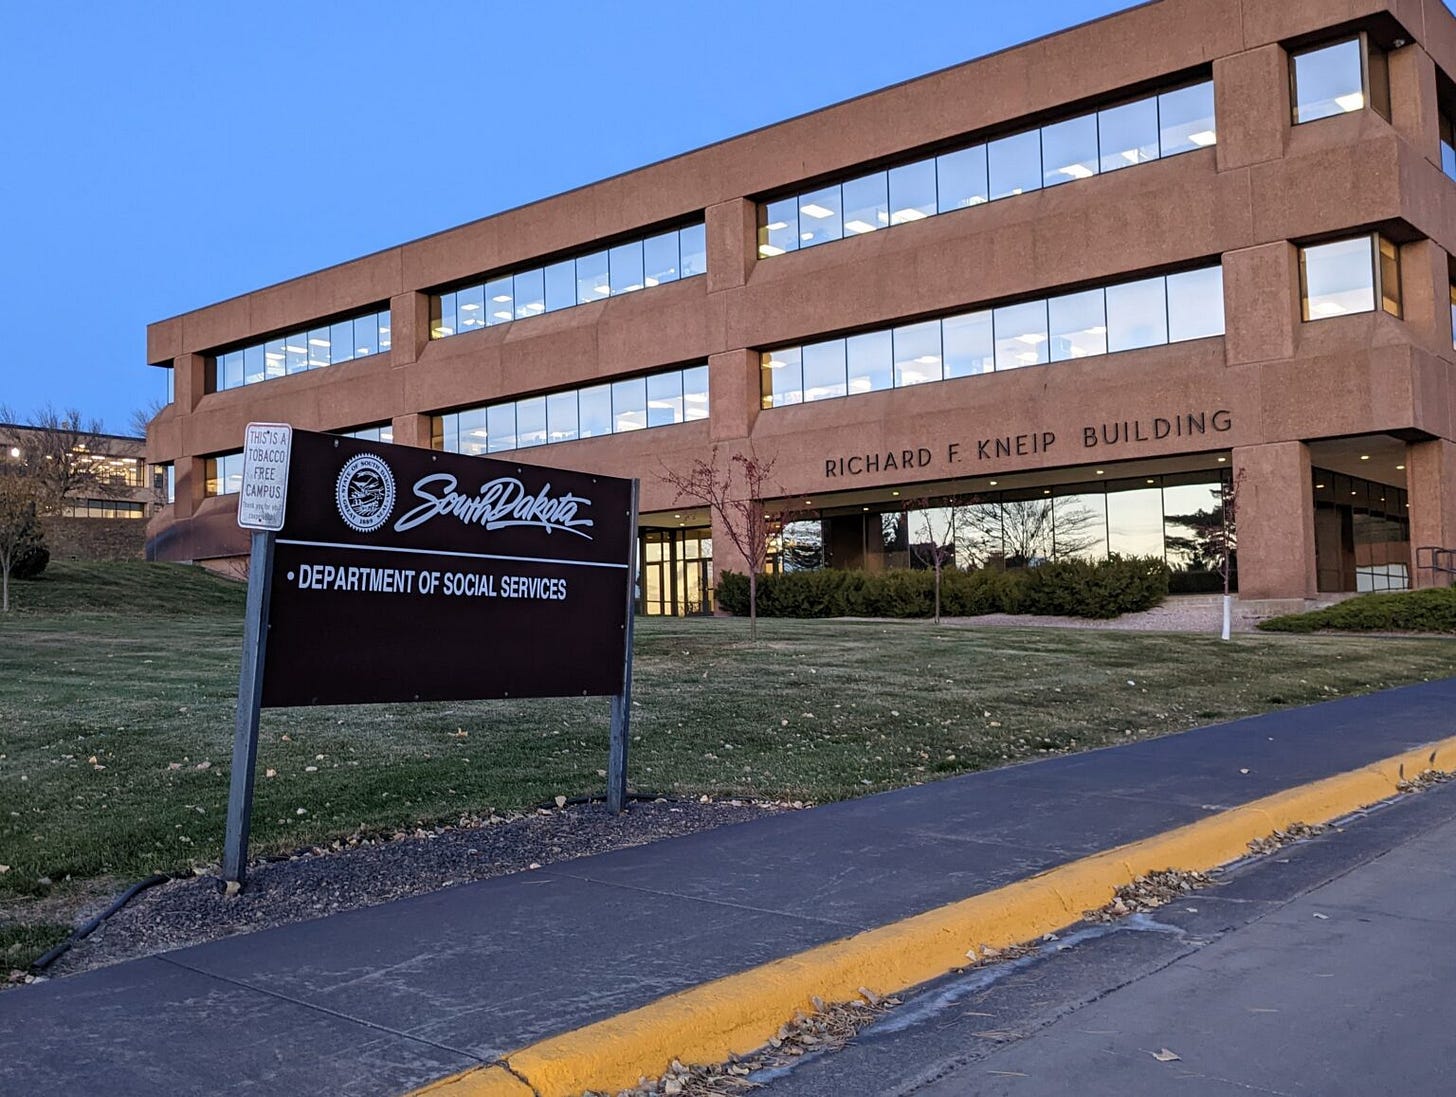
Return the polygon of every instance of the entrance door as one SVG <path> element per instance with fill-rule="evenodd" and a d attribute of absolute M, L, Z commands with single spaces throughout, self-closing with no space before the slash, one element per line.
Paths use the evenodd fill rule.
<path fill-rule="evenodd" d="M 645 529 L 640 534 L 641 584 L 638 611 L 646 615 L 666 615 L 679 616 L 712 614 L 714 605 L 711 532 L 708 528 L 680 529 Z"/>

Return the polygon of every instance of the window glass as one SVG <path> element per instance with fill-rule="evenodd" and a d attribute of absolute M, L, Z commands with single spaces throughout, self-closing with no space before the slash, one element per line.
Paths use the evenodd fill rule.
<path fill-rule="evenodd" d="M 1041 132 L 1043 167 L 1043 183 L 1047 187 L 1096 175 L 1099 166 L 1097 116 L 1093 114 L 1071 119 L 1044 127 Z"/>
<path fill-rule="evenodd" d="M 381 353 L 390 351 L 391 344 L 390 311 L 384 311 L 376 315 L 379 349 Z"/>
<path fill-rule="evenodd" d="M 676 230 L 646 239 L 643 243 L 643 283 L 647 288 L 676 281 L 679 277 L 679 234 Z"/>
<path fill-rule="evenodd" d="M 1103 490 L 1084 492 L 1056 493 L 1053 502 L 1053 554 L 1057 559 L 1074 558 L 1098 560 L 1107 557 L 1107 497 Z"/>
<path fill-rule="evenodd" d="M 609 296 L 611 291 L 608 252 L 602 251 L 576 258 L 575 263 L 577 294 L 577 302 L 581 304 L 592 302 Z"/>
<path fill-rule="evenodd" d="M 702 365 L 683 370 L 684 417 L 687 422 L 709 418 L 709 388 L 708 365 Z"/>
<path fill-rule="evenodd" d="M 1375 306 L 1374 271 L 1372 262 L 1371 237 L 1363 236 L 1354 239 L 1303 248 L 1300 255 L 1301 273 L 1304 285 L 1303 318 L 1308 321 L 1373 310 Z"/>
<path fill-rule="evenodd" d="M 1366 104 L 1361 68 L 1361 45 L 1357 37 L 1325 47 L 1292 56 L 1294 83 L 1294 122 L 1298 124 L 1362 109 Z"/>
<path fill-rule="evenodd" d="M 707 270 L 707 260 L 705 234 L 705 224 L 700 223 L 679 229 L 679 241 L 681 260 L 681 278 L 705 274 Z"/>
<path fill-rule="evenodd" d="M 901 224 L 935 215 L 937 211 L 936 162 L 929 159 L 891 169 L 888 174 L 889 220 L 890 225 Z"/>
<path fill-rule="evenodd" d="M 611 248 L 609 254 L 610 285 L 614 294 L 620 294 L 637 291 L 643 288 L 643 254 L 641 241 L 634 241 Z"/>
<path fill-rule="evenodd" d="M 880 172 L 846 182 L 842 185 L 843 219 L 843 229 L 846 236 L 868 233 L 889 226 L 889 210 L 886 172 Z"/>
<path fill-rule="evenodd" d="M 286 372 L 285 362 L 284 339 L 271 340 L 264 344 L 265 370 L 265 377 L 270 378 L 284 376 Z"/>
<path fill-rule="evenodd" d="M 809 345 L 802 347 L 802 364 L 805 402 L 843 396 L 847 393 L 846 377 L 845 346 L 843 340 L 833 340 Z"/>
<path fill-rule="evenodd" d="M 1158 95 L 1158 107 L 1160 126 L 1160 149 L 1162 157 L 1170 156 L 1215 144 L 1217 139 L 1214 106 L 1213 83 L 1210 81 Z"/>
<path fill-rule="evenodd" d="M 457 324 L 456 297 L 455 293 L 446 293 L 434 298 L 432 302 L 432 315 L 431 338 L 441 338 L 455 334 Z M 316 364 L 312 361 L 313 350 L 311 346 L 310 353 L 310 369 Z"/>
<path fill-rule="evenodd" d="M 520 400 L 515 403 L 518 446 L 522 448 L 544 445 L 547 441 L 546 420 L 547 422 L 546 399 L 544 395 Z"/>
<path fill-rule="evenodd" d="M 1127 490 L 1109 491 L 1106 498 L 1109 552 L 1125 556 L 1164 556 L 1162 499 L 1162 491 L 1158 486 Z"/>
<path fill-rule="evenodd" d="M 488 433 L 487 428 L 487 411 L 483 407 L 460 412 L 457 416 L 458 452 L 477 457 L 487 452 Z"/>
<path fill-rule="evenodd" d="M 647 427 L 653 427 L 676 424 L 684 421 L 683 399 L 683 380 L 681 371 L 672 371 L 667 373 L 652 375 L 646 378 L 647 392 Z"/>
<path fill-rule="evenodd" d="M 458 290 L 454 295 L 457 318 L 455 332 L 466 332 L 486 327 L 485 288 L 482 284 Z"/>
<path fill-rule="evenodd" d="M 807 247 L 842 238 L 841 198 L 839 185 L 834 185 L 802 195 L 799 200 L 800 226 L 800 247 Z"/>
<path fill-rule="evenodd" d="M 891 388 L 893 383 L 893 369 L 892 336 L 890 331 L 879 331 L 849 337 L 846 342 L 847 383 L 849 395 Z"/>
<path fill-rule="evenodd" d="M 612 434 L 612 399 L 611 386 L 606 384 L 581 389 L 579 393 L 579 436 L 583 438 L 607 435 Z"/>
<path fill-rule="evenodd" d="M 1095 289 L 1078 293 L 1051 298 L 1048 303 L 1050 333 L 1050 360 L 1055 361 L 1105 354 L 1107 349 L 1107 331 L 1103 289 Z"/>
<path fill-rule="evenodd" d="M 941 213 L 984 203 L 989 198 L 986 146 L 978 145 L 973 147 L 939 156 L 936 161 L 938 200 L 937 209 Z"/>
<path fill-rule="evenodd" d="M 1450 302 L 1452 330 L 1452 337 L 1453 349 L 1456 349 L 1456 285 L 1450 286 Z"/>
<path fill-rule="evenodd" d="M 646 414 L 646 385 L 644 377 L 612 382 L 613 432 L 618 433 L 646 428 L 647 423 Z"/>
<path fill-rule="evenodd" d="M 1380 284 L 1382 307 L 1385 312 L 1397 317 L 1401 317 L 1401 289 L 1398 250 L 1394 244 L 1382 236 L 1376 236 L 1379 253 Z"/>
<path fill-rule="evenodd" d="M 330 325 L 330 364 L 337 364 L 351 360 L 354 356 L 353 347 L 353 322 L 347 320 Z"/>
<path fill-rule="evenodd" d="M 488 326 L 495 326 L 514 319 L 513 281 L 510 275 L 487 282 L 483 289 L 484 297 L 485 321 Z"/>
<path fill-rule="evenodd" d="M 903 387 L 942 379 L 941 338 L 941 324 L 937 320 L 894 328 L 893 333 L 894 365 L 894 383 L 896 387 Z"/>
<path fill-rule="evenodd" d="M 766 258 L 796 250 L 799 246 L 798 197 L 791 197 L 767 204 L 764 208 L 764 220 L 759 232 L 759 257 Z"/>
<path fill-rule="evenodd" d="M 1441 160 L 1441 166 L 1443 171 L 1448 177 L 1456 179 L 1456 129 L 1453 125 L 1451 117 L 1443 113 L 1439 117 Z"/>
<path fill-rule="evenodd" d="M 229 389 L 241 386 L 244 382 L 244 357 L 241 350 L 222 355 L 219 366 L 219 377 L 217 386 L 219 390 Z"/>
<path fill-rule="evenodd" d="M 1171 275 L 1166 279 L 1169 343 L 1224 334 L 1225 328 L 1221 265 L 1207 268 Z"/>
<path fill-rule="evenodd" d="M 1040 131 L 1034 130 L 990 142 L 987 147 L 989 189 L 992 200 L 1037 190 L 1042 186 L 1042 173 Z"/>
<path fill-rule="evenodd" d="M 575 276 L 575 263 L 571 260 L 566 260 L 547 266 L 544 270 L 545 303 L 546 311 L 553 311 L 577 305 L 577 290 Z"/>
<path fill-rule="evenodd" d="M 761 386 L 763 407 L 768 408 L 800 403 L 803 399 L 803 381 L 801 348 L 794 347 L 762 353 Z M 1453 302 L 1456 302 L 1456 289 L 1453 289 Z M 1453 316 L 1456 316 L 1456 303 L 1453 303 Z"/>
<path fill-rule="evenodd" d="M 992 312 L 985 310 L 969 314 L 947 318 L 941 322 L 943 342 L 944 375 L 947 379 L 991 372 L 995 365 L 995 347 L 993 333 Z"/>
<path fill-rule="evenodd" d="M 358 318 L 353 322 L 354 350 L 355 357 L 364 357 L 378 353 L 378 329 L 377 316 L 372 314 L 365 317 Z"/>
<path fill-rule="evenodd" d="M 547 432 L 548 441 L 553 443 L 573 440 L 578 437 L 578 395 L 576 391 L 549 394 L 546 398 Z"/>
<path fill-rule="evenodd" d="M 1035 301 L 995 309 L 993 315 L 995 338 L 995 367 L 999 371 L 1046 363 L 1048 359 L 1048 334 L 1046 301 Z"/>
<path fill-rule="evenodd" d="M 494 453 L 517 448 L 516 436 L 515 403 L 507 403 L 492 406 L 486 409 L 487 427 L 487 452 Z"/>
<path fill-rule="evenodd" d="M 1106 300 L 1109 352 L 1116 352 L 1167 343 L 1167 313 L 1164 278 L 1158 277 L 1106 287 Z"/>
<path fill-rule="evenodd" d="M 1169 485 L 1163 487 L 1164 542 L 1167 561 L 1171 567 L 1187 570 L 1215 571 L 1221 562 L 1213 539 L 1222 526 L 1222 503 L 1219 483 L 1212 483 Z"/>
<path fill-rule="evenodd" d="M 515 315 L 517 319 L 538 315 L 545 311 L 545 294 L 544 271 L 538 268 L 516 274 L 513 278 L 512 287 Z"/>
<path fill-rule="evenodd" d="M 243 349 L 244 373 L 244 383 L 251 384 L 262 381 L 265 376 L 265 366 L 264 349 L 261 344 Z"/>
<path fill-rule="evenodd" d="M 1098 135 L 1100 154 L 1100 170 L 1105 173 L 1156 159 L 1159 155 L 1159 128 L 1157 99 L 1153 97 L 1103 110 L 1098 113 Z"/>
<path fill-rule="evenodd" d="M 165 405 L 169 405 L 175 402 L 175 374 L 174 367 L 170 366 L 160 367 L 163 369 L 165 377 Z"/>

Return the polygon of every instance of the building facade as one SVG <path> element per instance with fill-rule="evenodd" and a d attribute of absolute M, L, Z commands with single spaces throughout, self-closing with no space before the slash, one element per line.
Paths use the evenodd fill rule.
<path fill-rule="evenodd" d="M 1023 566 L 1064 555 L 1163 554 L 1180 574 L 1208 574 L 1225 513 L 1236 514 L 1240 596 L 1273 600 L 1434 583 L 1420 548 L 1456 545 L 1456 267 L 1456 19 L 1435 0 L 1159 0 L 1141 7 L 458 228 L 151 325 L 148 361 L 171 371 L 173 399 L 148 429 L 149 460 L 171 468 L 175 497 L 149 524 L 149 554 L 162 559 L 234 562 L 247 548 L 233 518 L 243 425 L 254 420 L 641 478 L 643 610 L 660 614 L 709 610 L 714 574 L 745 566 L 709 515 L 676 499 L 665 470 L 744 453 L 772 464 L 775 566 L 913 567 L 916 544 L 953 542 L 962 565 Z"/>

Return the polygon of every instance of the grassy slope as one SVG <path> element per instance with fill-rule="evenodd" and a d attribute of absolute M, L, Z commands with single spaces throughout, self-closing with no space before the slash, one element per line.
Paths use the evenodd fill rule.
<path fill-rule="evenodd" d="M 1224 644 L 1212 638 L 1051 630 L 938 629 L 925 622 L 761 621 L 759 644 L 749 644 L 742 620 L 644 620 L 638 630 L 631 771 L 636 787 L 674 793 L 828 800 L 1034 756 L 1154 735 L 1233 716 L 1456 672 L 1456 648 L 1441 640 L 1251 637 Z M 0 897 L 45 893 L 39 879 L 133 877 L 217 860 L 222 835 L 241 628 L 242 588 L 191 569 L 151 565 L 56 565 L 47 581 L 20 585 L 20 611 L 0 620 L 0 865 Z M 285 849 L 362 829 L 383 831 L 601 790 L 606 751 L 607 702 L 572 699 L 277 710 L 263 713 L 253 851 Z"/>

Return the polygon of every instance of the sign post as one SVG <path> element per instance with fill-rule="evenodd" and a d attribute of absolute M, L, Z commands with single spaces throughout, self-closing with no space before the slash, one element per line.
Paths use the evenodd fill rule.
<path fill-rule="evenodd" d="M 619 815 L 625 808 L 627 793 L 627 762 L 630 740 L 631 690 L 633 655 L 633 631 L 635 614 L 637 563 L 637 530 L 640 482 L 634 479 L 632 483 L 630 514 L 628 557 L 627 607 L 624 625 L 625 649 L 621 691 L 612 697 L 607 787 L 607 806 L 610 813 Z"/>

